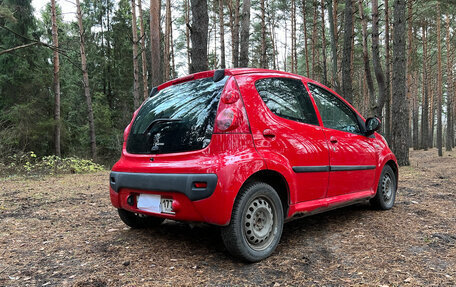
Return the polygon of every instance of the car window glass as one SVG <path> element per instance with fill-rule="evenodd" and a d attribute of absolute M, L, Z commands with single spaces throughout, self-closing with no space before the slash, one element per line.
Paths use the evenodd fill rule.
<path fill-rule="evenodd" d="M 311 101 L 307 93 L 303 84 L 300 80 L 287 78 L 266 78 L 255 81 L 255 86 L 262 99 L 271 112 L 281 117 L 309 124 L 315 125 L 319 124 Z"/>
<path fill-rule="evenodd" d="M 324 89 L 312 84 L 308 84 L 310 90 L 312 94 L 317 106 L 324 125 L 325 127 L 338 130 L 354 133 L 360 133 L 360 129 L 355 113 L 342 101 L 336 96 Z"/>

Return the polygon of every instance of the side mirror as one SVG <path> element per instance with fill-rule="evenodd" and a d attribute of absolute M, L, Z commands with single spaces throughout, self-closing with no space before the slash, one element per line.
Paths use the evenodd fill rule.
<path fill-rule="evenodd" d="M 381 125 L 381 124 L 380 120 L 376 117 L 371 117 L 367 119 L 365 123 L 366 129 L 366 136 L 370 136 L 371 135 L 376 131 L 380 129 Z"/>

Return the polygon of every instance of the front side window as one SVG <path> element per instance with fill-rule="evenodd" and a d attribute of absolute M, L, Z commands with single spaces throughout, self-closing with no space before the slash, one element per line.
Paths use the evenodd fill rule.
<path fill-rule="evenodd" d="M 318 120 L 311 101 L 301 80 L 286 78 L 266 78 L 255 81 L 255 86 L 262 99 L 271 112 L 277 115 L 277 116 L 292 120 L 314 125 L 319 125 Z"/>
<path fill-rule="evenodd" d="M 325 127 L 338 130 L 343 131 L 354 133 L 361 133 L 360 130 L 356 115 L 347 105 L 336 96 L 324 89 L 310 83 L 309 82 L 308 86 L 310 90 L 318 108 L 322 120 Z"/>
<path fill-rule="evenodd" d="M 203 149 L 208 145 L 212 136 L 214 123 L 220 96 L 228 77 L 226 77 L 220 81 L 216 82 L 211 78 L 204 78 L 173 85 L 163 89 L 151 97 L 144 103 L 133 122 L 127 143 L 127 152 L 137 154 L 150 154 L 183 152 Z"/>

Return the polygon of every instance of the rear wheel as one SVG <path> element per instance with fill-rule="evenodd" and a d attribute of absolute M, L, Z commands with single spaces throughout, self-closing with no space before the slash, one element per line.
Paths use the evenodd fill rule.
<path fill-rule="evenodd" d="M 375 208 L 383 210 L 387 210 L 392 208 L 394 204 L 396 195 L 397 185 L 397 180 L 395 175 L 392 169 L 389 165 L 385 165 L 382 171 L 379 181 L 375 197 L 370 200 L 371 203 Z"/>
<path fill-rule="evenodd" d="M 284 218 L 282 204 L 278 195 L 274 189 L 269 185 L 264 183 L 254 183 L 245 187 L 241 192 L 235 203 L 233 210 L 230 224 L 226 227 L 222 228 L 222 238 L 226 247 L 231 254 L 243 260 L 250 262 L 256 262 L 261 260 L 270 256 L 277 246 L 282 233 Z"/>
<path fill-rule="evenodd" d="M 127 225 L 132 228 L 138 229 L 141 228 L 154 227 L 159 225 L 165 220 L 162 218 L 144 215 L 143 214 L 135 213 L 122 209 L 118 209 L 118 212 L 119 216 L 123 222 Z"/>

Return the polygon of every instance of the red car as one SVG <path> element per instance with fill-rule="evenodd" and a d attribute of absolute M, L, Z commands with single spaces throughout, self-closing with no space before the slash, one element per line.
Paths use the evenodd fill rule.
<path fill-rule="evenodd" d="M 268 257 L 277 246 L 281 236 L 284 221 L 368 200 L 379 209 L 390 209 L 394 205 L 398 176 L 397 160 L 382 136 L 376 132 L 381 122 L 376 118 L 364 119 L 349 103 L 325 86 L 308 78 L 284 72 L 258 69 L 226 69 L 197 73 L 170 81 L 153 89 L 150 96 L 135 113 L 124 133 L 124 142 L 121 158 L 113 167 L 110 176 L 110 195 L 113 206 L 117 208 L 123 222 L 134 228 L 158 225 L 165 219 L 184 221 L 203 222 L 220 226 L 224 243 L 229 252 L 246 261 L 255 262 Z"/>

